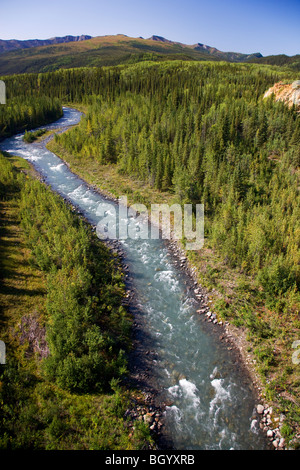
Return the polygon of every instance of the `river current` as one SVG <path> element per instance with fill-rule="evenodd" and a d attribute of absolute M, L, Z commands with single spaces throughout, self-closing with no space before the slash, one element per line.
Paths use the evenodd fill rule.
<path fill-rule="evenodd" d="M 261 433 L 255 415 L 256 396 L 253 386 L 233 351 L 229 350 L 226 344 L 219 340 L 218 326 L 206 323 L 197 312 L 199 305 L 186 274 L 177 268 L 164 240 L 140 240 L 126 239 L 121 241 L 125 259 L 130 275 L 131 285 L 135 293 L 135 307 L 139 324 L 148 349 L 148 360 L 151 364 L 151 376 L 160 397 L 168 404 L 165 413 L 165 432 L 175 449 L 180 450 L 258 450 L 266 448 L 266 439 Z M 32 163 L 48 185 L 54 190 L 74 204 L 94 227 L 99 221 L 97 214 L 98 204 L 108 201 L 72 172 L 62 160 L 47 149 L 44 142 L 28 144 L 23 141 L 23 135 L 19 134 L 0 143 L 0 149 L 9 153 L 20 156 Z M 47 129 L 66 128 L 79 122 L 82 115 L 79 111 L 64 107 L 64 116 L 56 122 L 42 127 Z"/>

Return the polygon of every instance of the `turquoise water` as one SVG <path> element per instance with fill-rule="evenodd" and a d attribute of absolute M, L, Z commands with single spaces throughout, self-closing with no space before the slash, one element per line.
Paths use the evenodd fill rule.
<path fill-rule="evenodd" d="M 121 241 L 126 263 L 129 269 L 131 286 L 135 293 L 135 309 L 138 313 L 139 325 L 150 349 L 151 379 L 158 391 L 158 396 L 168 403 L 165 413 L 165 432 L 177 450 L 218 449 L 266 449 L 266 439 L 261 435 L 254 417 L 255 397 L 251 382 L 244 373 L 233 351 L 229 351 L 225 344 L 219 340 L 220 327 L 204 322 L 203 317 L 195 312 L 200 306 L 194 295 L 191 283 L 184 273 L 177 268 L 163 240 L 136 240 L 129 239 Z M 0 149 L 19 156 L 31 162 L 53 189 L 76 205 L 94 227 L 100 221 L 97 212 L 99 204 L 107 201 L 68 169 L 62 160 L 46 149 L 43 143 L 26 144 L 22 139 L 23 135 L 18 135 L 1 142 Z M 64 117 L 55 123 L 44 127 L 48 128 L 65 127 L 78 123 L 82 114 L 75 110 L 64 108 Z"/>

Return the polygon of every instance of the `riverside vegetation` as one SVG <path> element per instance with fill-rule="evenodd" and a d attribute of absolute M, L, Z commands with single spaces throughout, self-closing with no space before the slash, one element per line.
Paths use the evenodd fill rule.
<path fill-rule="evenodd" d="M 127 194 L 129 202 L 156 202 L 203 203 L 205 208 L 205 247 L 199 252 L 187 252 L 189 259 L 197 269 L 199 281 L 208 289 L 216 312 L 220 319 L 228 321 L 247 332 L 250 352 L 255 356 L 266 399 L 285 415 L 284 436 L 289 442 L 299 435 L 299 366 L 292 362 L 292 342 L 299 339 L 300 229 L 299 169 L 300 163 L 300 127 L 297 109 L 288 107 L 272 98 L 263 99 L 264 92 L 278 80 L 291 82 L 297 78 L 293 72 L 273 67 L 246 64 L 174 62 L 144 63 L 117 67 L 64 70 L 51 73 L 6 77 L 8 95 L 22 98 L 25 89 L 30 99 L 48 98 L 85 107 L 86 113 L 79 126 L 54 138 L 49 147 L 69 162 L 72 168 L 89 182 L 117 195 Z"/>
<path fill-rule="evenodd" d="M 99 241 L 88 225 L 68 208 L 60 198 L 30 175 L 32 171 L 27 163 L 16 158 L 13 165 L 4 155 L 0 154 L 1 266 L 2 285 L 0 290 L 1 312 L 1 338 L 7 344 L 7 358 L 5 366 L 1 366 L 0 387 L 1 410 L 0 415 L 0 449 L 137 449 L 152 443 L 147 426 L 141 421 L 132 428 L 124 415 L 136 396 L 134 391 L 126 392 L 120 388 L 119 381 L 127 371 L 127 353 L 130 347 L 130 331 L 131 319 L 122 304 L 124 293 L 123 273 L 118 261 Z"/>

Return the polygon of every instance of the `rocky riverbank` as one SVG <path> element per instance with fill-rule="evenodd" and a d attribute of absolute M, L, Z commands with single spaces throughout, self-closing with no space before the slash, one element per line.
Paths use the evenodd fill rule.
<path fill-rule="evenodd" d="M 262 387 L 259 376 L 256 372 L 253 359 L 249 353 L 244 331 L 237 329 L 228 323 L 218 319 L 217 315 L 213 310 L 213 306 L 208 293 L 198 284 L 196 268 L 191 266 L 183 249 L 180 245 L 177 240 L 172 239 L 166 242 L 172 256 L 174 264 L 184 272 L 185 272 L 190 280 L 189 284 L 190 294 L 194 296 L 199 303 L 198 313 L 206 323 L 211 325 L 217 332 L 219 341 L 224 341 L 229 349 L 233 349 L 239 353 L 241 361 L 250 374 L 257 391 L 258 403 L 261 403 L 263 399 Z M 153 360 L 156 352 L 151 350 L 151 345 L 146 343 L 147 338 L 143 337 L 142 319 L 138 314 L 138 307 L 135 303 L 135 297 L 128 270 L 128 266 L 123 262 L 123 267 L 126 278 L 127 295 L 124 301 L 133 313 L 133 326 L 135 358 L 131 357 L 131 379 L 134 383 L 151 396 L 151 407 L 157 408 L 162 418 L 161 425 L 159 428 L 155 424 L 152 430 L 158 435 L 162 435 L 163 425 L 163 418 L 164 404 L 157 405 L 157 393 L 156 384 L 152 384 L 151 369 L 153 366 Z M 110 249 L 123 261 L 122 245 L 115 240 L 107 243 Z M 89 188 L 98 193 L 109 202 L 119 203 L 113 195 L 105 193 L 93 184 Z M 145 413 L 141 414 L 142 417 L 154 411 L 147 408 Z M 134 405 L 133 410 L 133 415 L 138 411 Z M 276 448 L 280 449 L 284 447 L 278 445 Z M 277 436 L 277 440 L 279 430 L 276 430 Z"/>
<path fill-rule="evenodd" d="M 286 443 L 280 432 L 280 430 L 283 424 L 285 419 L 285 415 L 281 414 L 280 416 L 273 416 L 273 408 L 266 404 L 258 404 L 256 408 L 258 414 L 260 418 L 259 427 L 265 432 L 267 437 L 275 450 L 284 450 Z"/>
<path fill-rule="evenodd" d="M 251 427 L 258 427 L 264 432 L 269 444 L 270 449 L 279 450 L 287 450 L 286 442 L 280 431 L 286 416 L 282 413 L 278 415 L 274 411 L 273 407 L 264 402 L 264 387 L 258 374 L 255 367 L 255 359 L 249 352 L 249 343 L 246 338 L 246 333 L 244 329 L 235 327 L 227 321 L 224 322 L 218 318 L 217 314 L 213 312 L 213 303 L 209 298 L 209 294 L 203 287 L 198 284 L 197 277 L 197 271 L 195 267 L 191 265 L 183 248 L 173 239 L 167 244 L 174 260 L 174 264 L 186 273 L 193 283 L 193 287 L 191 293 L 200 303 L 200 307 L 196 312 L 203 317 L 203 321 L 210 323 L 220 333 L 219 340 L 227 343 L 228 350 L 235 350 L 239 356 L 241 364 L 245 367 L 245 370 L 250 376 L 256 392 L 257 400 L 257 404 Z"/>
<path fill-rule="evenodd" d="M 106 240 L 105 244 L 118 258 L 122 265 L 126 287 L 126 296 L 123 301 L 123 305 L 127 306 L 133 317 L 133 350 L 129 360 L 130 364 L 130 373 L 125 382 L 132 387 L 141 390 L 142 397 L 127 410 L 126 415 L 129 419 L 129 425 L 133 430 L 137 421 L 144 421 L 151 431 L 158 449 L 172 449 L 172 444 L 164 431 L 164 412 L 169 403 L 161 402 L 158 387 L 154 380 L 155 375 L 152 370 L 156 354 L 145 332 L 144 319 L 139 310 L 134 289 L 122 244 L 117 240 Z M 263 387 L 254 366 L 254 360 L 248 352 L 248 345 L 245 332 L 227 322 L 221 321 L 213 310 L 213 304 L 207 291 L 198 283 L 196 268 L 191 265 L 184 250 L 175 239 L 165 241 L 168 250 L 174 265 L 184 273 L 187 279 L 187 288 L 190 295 L 199 303 L 197 311 L 203 322 L 208 323 L 217 335 L 216 339 L 225 343 L 228 350 L 235 352 L 245 375 L 249 374 L 257 395 L 258 410 L 254 412 L 252 423 L 257 426 L 266 436 L 266 441 L 270 442 L 270 449 L 285 450 L 285 442 L 280 433 L 280 429 L 276 424 L 277 417 L 273 414 L 271 422 L 265 421 L 267 413 L 259 414 L 261 405 L 265 410 L 269 409 L 269 405 L 263 405 Z M 111 195 L 105 194 L 95 186 L 91 186 L 90 189 L 97 192 L 109 202 L 118 203 L 118 199 Z M 269 439 L 272 431 L 273 440 Z M 79 212 L 75 206 L 74 210 Z M 95 232 L 96 227 L 92 227 Z"/>

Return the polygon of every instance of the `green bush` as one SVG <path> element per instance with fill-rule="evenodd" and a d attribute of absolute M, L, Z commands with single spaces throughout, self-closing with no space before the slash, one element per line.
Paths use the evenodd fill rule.
<path fill-rule="evenodd" d="M 297 281 L 296 276 L 294 270 L 294 266 L 288 266 L 282 256 L 281 256 L 262 268 L 258 275 L 258 280 L 264 289 L 268 296 L 277 296 L 286 292 L 295 286 Z"/>
<path fill-rule="evenodd" d="M 39 137 L 43 135 L 46 131 L 45 129 L 40 129 L 34 132 L 30 132 L 26 130 L 25 129 L 25 133 L 23 139 L 26 143 L 31 143 L 35 141 Z"/>

